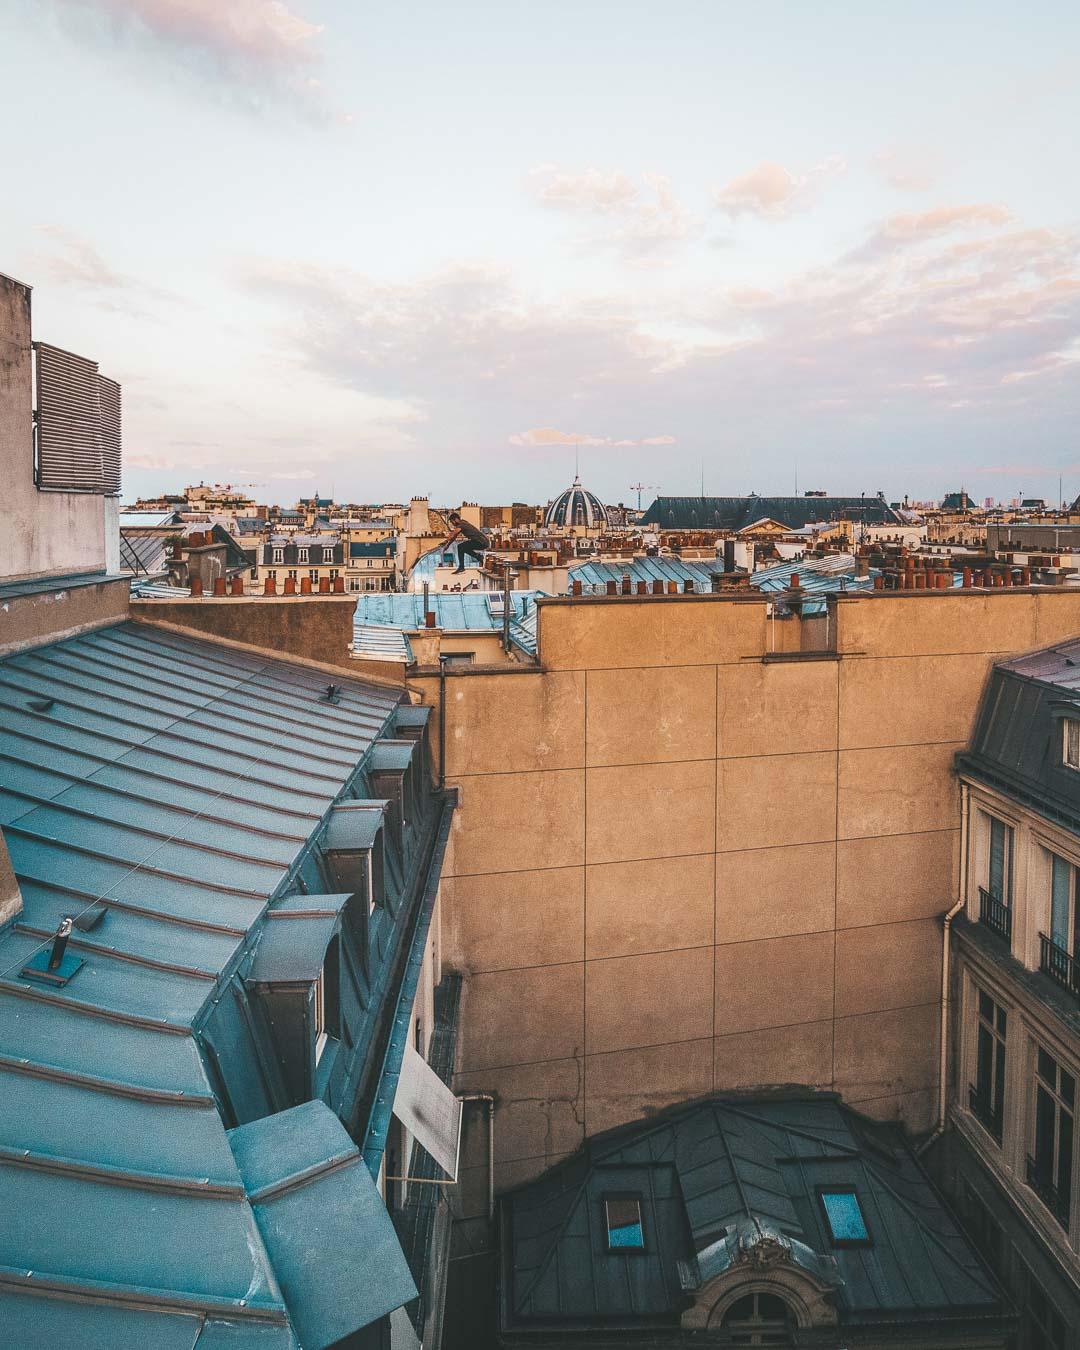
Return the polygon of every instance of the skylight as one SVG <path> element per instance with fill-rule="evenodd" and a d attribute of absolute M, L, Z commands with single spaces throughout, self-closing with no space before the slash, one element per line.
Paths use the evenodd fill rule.
<path fill-rule="evenodd" d="M 610 1197 L 604 1200 L 607 1231 L 607 1244 L 609 1250 L 644 1250 L 644 1239 L 640 1201 L 639 1197 Z"/>
<path fill-rule="evenodd" d="M 823 1190 L 820 1194 L 830 1235 L 834 1245 L 870 1244 L 870 1237 L 856 1191 L 851 1188 Z"/>

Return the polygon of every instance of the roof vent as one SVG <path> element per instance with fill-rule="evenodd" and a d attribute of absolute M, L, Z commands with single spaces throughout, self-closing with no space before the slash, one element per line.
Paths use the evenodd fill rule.
<path fill-rule="evenodd" d="M 83 960 L 67 952 L 68 944 L 74 921 L 71 916 L 63 916 L 50 947 L 41 949 L 33 955 L 20 972 L 22 978 L 52 986 L 64 986 L 84 964 Z"/>
<path fill-rule="evenodd" d="M 341 695 L 341 686 L 330 683 L 326 687 L 319 701 L 330 704 L 337 705 L 340 703 Z"/>

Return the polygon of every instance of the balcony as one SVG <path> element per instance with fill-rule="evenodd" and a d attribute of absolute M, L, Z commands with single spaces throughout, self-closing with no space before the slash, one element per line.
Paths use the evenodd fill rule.
<path fill-rule="evenodd" d="M 1060 1193 L 1050 1178 L 1050 1169 L 1028 1154 L 1026 1161 L 1027 1183 L 1065 1231 L 1069 1230 L 1069 1197 Z"/>
<path fill-rule="evenodd" d="M 984 888 L 979 887 L 980 905 L 979 918 L 981 922 L 1008 942 L 1011 942 L 1012 915 L 1010 907 Z"/>
<path fill-rule="evenodd" d="M 1002 1138 L 1002 1113 L 999 1105 L 996 1109 L 992 1104 L 988 1095 L 981 1092 L 972 1084 L 969 1088 L 969 1110 L 1000 1145 Z"/>
<path fill-rule="evenodd" d="M 1068 950 L 1057 943 L 1045 933 L 1040 933 L 1040 971 L 1048 976 L 1057 984 L 1075 996 L 1080 997 L 1080 964 Z"/>

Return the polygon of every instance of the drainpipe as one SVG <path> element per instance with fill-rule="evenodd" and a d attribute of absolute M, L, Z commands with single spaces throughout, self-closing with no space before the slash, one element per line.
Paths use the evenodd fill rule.
<path fill-rule="evenodd" d="M 952 920 L 963 909 L 966 902 L 967 878 L 969 796 L 967 784 L 961 783 L 961 852 L 959 874 L 959 897 L 945 916 L 943 941 L 939 1081 L 937 1122 L 933 1131 L 917 1151 L 922 1155 L 944 1133 L 946 1121 L 947 1087 L 946 1083 L 948 1016 L 949 1005 L 950 939 Z"/>
<path fill-rule="evenodd" d="M 439 739 L 440 761 L 439 776 L 440 788 L 445 788 L 446 724 L 446 656 L 440 652 L 439 659 Z"/>
<path fill-rule="evenodd" d="M 495 1099 L 493 1095 L 488 1093 L 471 1093 L 461 1095 L 459 1099 L 463 1102 L 479 1101 L 486 1104 L 488 1125 L 488 1219 L 490 1223 L 494 1217 L 494 1129 Z"/>

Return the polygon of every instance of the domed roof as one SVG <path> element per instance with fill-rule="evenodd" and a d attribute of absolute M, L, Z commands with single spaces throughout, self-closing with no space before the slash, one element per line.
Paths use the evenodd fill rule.
<path fill-rule="evenodd" d="M 567 527 L 598 527 L 607 524 L 606 509 L 599 499 L 582 487 L 579 477 L 575 476 L 572 486 L 557 496 L 548 507 L 545 516 L 545 525 Z"/>

